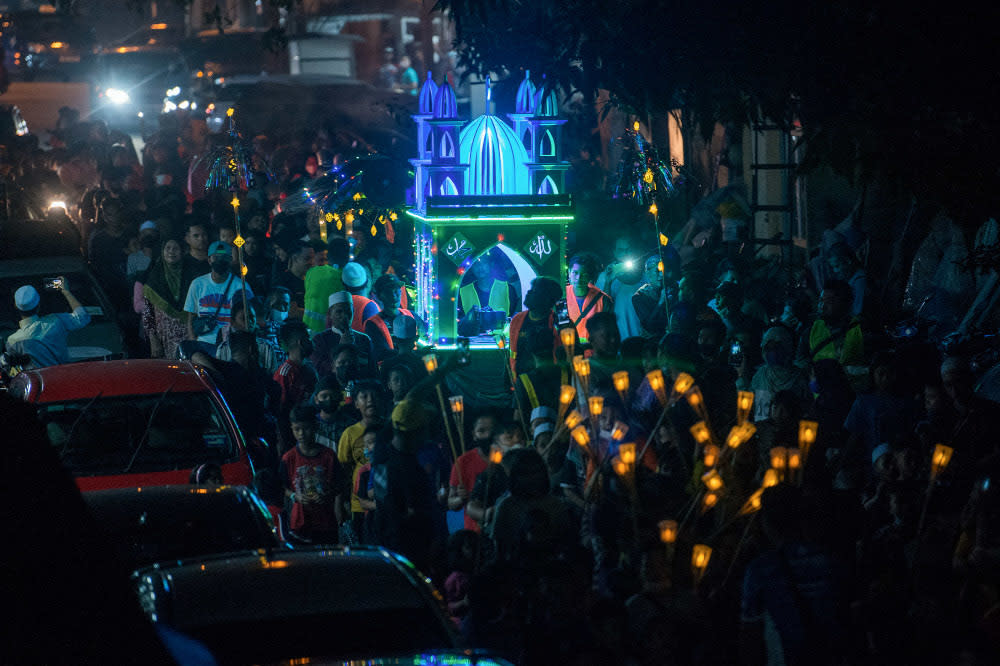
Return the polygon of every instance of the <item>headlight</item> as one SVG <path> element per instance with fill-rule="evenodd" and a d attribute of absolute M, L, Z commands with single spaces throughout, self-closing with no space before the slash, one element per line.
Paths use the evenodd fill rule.
<path fill-rule="evenodd" d="M 169 113 L 177 109 L 177 104 L 172 101 L 165 98 L 163 106 L 163 113 Z"/>
<path fill-rule="evenodd" d="M 109 88 L 105 90 L 105 95 L 113 104 L 120 105 L 126 104 L 130 102 L 130 95 L 125 91 L 114 88 Z"/>
<path fill-rule="evenodd" d="M 54 200 L 49 202 L 48 210 L 57 209 L 62 209 L 64 212 L 68 210 L 65 202 L 61 200 Z"/>
<path fill-rule="evenodd" d="M 190 106 L 190 104 L 189 100 L 182 100 L 178 105 L 179 108 L 183 110 L 187 110 Z"/>
<path fill-rule="evenodd" d="M 166 97 L 175 97 L 180 94 L 181 90 L 179 86 L 174 86 L 166 91 Z"/>

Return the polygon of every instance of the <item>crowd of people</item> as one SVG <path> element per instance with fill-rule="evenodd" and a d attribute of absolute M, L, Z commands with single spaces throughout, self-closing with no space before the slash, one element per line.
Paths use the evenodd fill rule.
<path fill-rule="evenodd" d="M 622 236 L 608 258 L 581 252 L 569 259 L 567 276 L 536 277 L 508 329 L 509 405 L 480 405 L 471 393 L 455 411 L 442 393 L 464 358 L 417 346 L 425 323 L 407 307 L 406 271 L 388 244 L 357 245 L 332 233 L 323 241 L 314 217 L 282 204 L 325 165 L 330 148 L 319 135 L 279 144 L 261 135 L 253 141 L 257 159 L 279 167 L 274 181 L 261 180 L 239 209 L 246 276 L 241 281 L 232 208 L 200 187 L 211 141 L 196 122 L 150 138 L 141 163 L 128 138 L 70 117 L 60 133 L 65 143 L 42 157 L 28 150 L 20 175 L 72 194 L 81 250 L 117 307 L 133 356 L 192 360 L 213 375 L 246 437 L 270 441 L 274 456 L 258 473 L 258 492 L 282 510 L 293 539 L 306 543 L 378 544 L 403 553 L 436 582 L 469 645 L 492 650 L 518 663 L 684 664 L 985 663 L 1000 649 L 998 495 L 991 478 L 1000 470 L 996 436 L 1000 407 L 978 396 L 968 358 L 940 356 L 873 333 L 867 282 L 852 238 L 844 237 L 785 302 L 763 297 L 760 280 L 741 259 L 708 250 L 689 256 Z M 38 295 L 19 291 L 17 307 L 30 315 Z"/>

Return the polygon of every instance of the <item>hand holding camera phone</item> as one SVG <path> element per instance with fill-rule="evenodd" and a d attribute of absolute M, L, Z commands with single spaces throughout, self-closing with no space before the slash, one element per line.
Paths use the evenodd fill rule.
<path fill-rule="evenodd" d="M 53 290 L 62 290 L 65 284 L 65 280 L 61 275 L 60 277 L 48 278 L 44 279 L 44 284 L 45 288 Z"/>
<path fill-rule="evenodd" d="M 572 324 L 569 314 L 567 301 L 564 299 L 557 302 L 555 306 L 556 323 L 559 329 Z"/>

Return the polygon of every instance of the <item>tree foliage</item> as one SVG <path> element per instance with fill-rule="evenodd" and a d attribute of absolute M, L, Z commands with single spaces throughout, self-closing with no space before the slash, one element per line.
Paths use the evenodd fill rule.
<path fill-rule="evenodd" d="M 994 100 L 999 83 L 992 40 L 1000 13 L 996 7 L 980 9 L 849 0 L 833 3 L 823 0 L 718 0 L 709 3 L 657 0 L 437 0 L 455 21 L 463 63 L 474 72 L 545 72 L 550 83 L 591 96 L 606 88 L 617 105 L 640 114 L 657 113 L 682 106 L 693 112 L 703 129 L 717 121 L 741 123 L 761 117 L 787 124 L 797 120 L 803 124 L 808 164 L 824 163 L 850 178 L 890 182 L 922 199 L 938 201 L 953 208 L 971 203 L 994 205 L 1000 152 L 1000 115 Z"/>

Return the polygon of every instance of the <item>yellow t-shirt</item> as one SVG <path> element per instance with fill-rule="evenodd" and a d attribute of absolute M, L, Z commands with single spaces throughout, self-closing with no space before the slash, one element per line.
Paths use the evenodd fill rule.
<path fill-rule="evenodd" d="M 345 470 L 349 472 L 350 478 L 354 480 L 357 469 L 365 462 L 363 436 L 367 428 L 364 422 L 359 422 L 344 429 L 338 444 L 337 451 L 338 458 Z M 363 513 L 358 496 L 354 493 L 352 483 L 351 504 L 351 513 Z"/>

